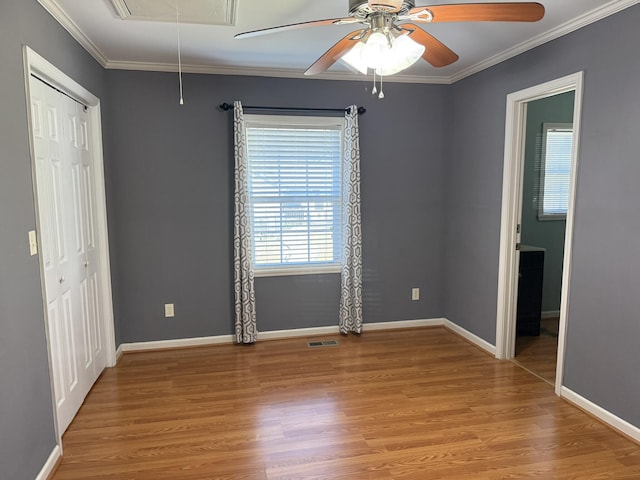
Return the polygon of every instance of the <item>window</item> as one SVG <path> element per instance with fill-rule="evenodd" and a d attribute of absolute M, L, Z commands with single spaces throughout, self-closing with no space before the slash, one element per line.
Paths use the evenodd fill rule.
<path fill-rule="evenodd" d="M 299 273 L 339 272 L 341 252 L 341 192 L 342 136 L 344 122 L 343 118 L 246 115 L 247 153 L 249 168 L 249 182 L 254 270 L 257 276 Z"/>
<path fill-rule="evenodd" d="M 543 150 L 542 159 L 538 219 L 543 220 L 558 220 L 566 218 L 568 203 L 573 141 L 573 124 L 556 124 L 544 123 L 543 128 Z"/>

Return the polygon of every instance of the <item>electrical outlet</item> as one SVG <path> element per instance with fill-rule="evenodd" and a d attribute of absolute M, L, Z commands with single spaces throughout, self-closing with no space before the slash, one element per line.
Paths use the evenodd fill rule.
<path fill-rule="evenodd" d="M 420 300 L 420 289 L 418 288 L 413 288 L 412 291 L 412 301 L 416 301 Z"/>
<path fill-rule="evenodd" d="M 175 317 L 175 315 L 174 304 L 172 303 L 170 304 L 165 304 L 164 309 L 165 307 L 165 316 L 166 318 L 170 318 Z"/>

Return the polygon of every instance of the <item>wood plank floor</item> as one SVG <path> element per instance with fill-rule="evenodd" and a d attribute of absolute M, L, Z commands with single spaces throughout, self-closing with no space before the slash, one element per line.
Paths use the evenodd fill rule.
<path fill-rule="evenodd" d="M 443 328 L 367 332 L 360 337 L 322 337 L 339 340 L 340 346 L 309 349 L 304 338 L 264 342 L 251 346 L 224 345 L 171 351 L 126 354 L 115 368 L 104 372 L 63 438 L 64 458 L 53 478 L 57 480 L 76 479 L 230 480 L 323 479 L 387 480 L 400 479 L 433 480 L 535 479 L 626 480 L 640 479 L 640 447 L 555 396 L 551 386 L 511 362 L 499 362 Z"/>
<path fill-rule="evenodd" d="M 521 336 L 516 338 L 516 353 L 515 360 L 520 364 L 546 380 L 552 384 L 555 384 L 558 343 L 558 338 L 559 318 L 541 319 L 541 331 L 539 336 Z"/>

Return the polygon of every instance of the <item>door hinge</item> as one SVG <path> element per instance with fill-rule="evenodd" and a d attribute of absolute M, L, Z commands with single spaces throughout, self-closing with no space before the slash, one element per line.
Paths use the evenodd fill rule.
<path fill-rule="evenodd" d="M 515 249 L 517 250 L 515 251 L 520 251 L 521 249 L 521 243 L 516 243 Z"/>
<path fill-rule="evenodd" d="M 517 224 L 516 232 L 517 234 L 521 233 L 521 224 Z"/>

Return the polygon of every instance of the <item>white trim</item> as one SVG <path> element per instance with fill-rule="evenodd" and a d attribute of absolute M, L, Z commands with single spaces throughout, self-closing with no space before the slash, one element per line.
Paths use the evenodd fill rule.
<path fill-rule="evenodd" d="M 63 8 L 58 4 L 56 0 L 38 0 L 42 7 L 77 41 L 101 66 L 106 68 L 109 60 L 107 58 L 83 30 L 71 19 Z"/>
<path fill-rule="evenodd" d="M 444 324 L 445 328 L 458 335 L 480 348 L 490 354 L 494 356 L 496 355 L 496 347 L 478 336 L 463 328 L 447 319 L 444 319 Z"/>
<path fill-rule="evenodd" d="M 31 95 L 28 86 L 31 74 L 35 74 L 89 107 L 89 113 L 93 127 L 93 156 L 95 161 L 96 215 L 100 248 L 100 256 L 103 291 L 103 314 L 106 340 L 106 358 L 107 366 L 115 366 L 115 338 L 111 275 L 106 207 L 103 147 L 102 142 L 101 111 L 100 99 L 64 73 L 29 47 L 24 46 L 25 80 L 27 87 L 27 96 Z"/>
<path fill-rule="evenodd" d="M 92 153 L 95 162 L 96 210 L 97 233 L 101 266 L 100 270 L 102 289 L 102 314 L 104 333 L 105 362 L 107 366 L 114 366 L 116 361 L 115 352 L 115 331 L 112 300 L 112 292 L 106 212 L 106 203 L 104 183 L 104 168 L 102 146 L 102 134 L 100 104 L 100 99 L 87 90 L 26 45 L 23 49 L 25 91 L 29 133 L 30 153 L 32 164 L 32 169 L 36 223 L 39 223 L 37 191 L 35 173 L 35 161 L 32 129 L 31 108 L 31 90 L 30 85 L 32 74 L 36 75 L 89 107 L 89 115 L 92 123 L 93 147 Z M 57 407 L 54 400 L 55 395 L 52 395 L 52 408 L 55 422 L 54 426 L 58 441 L 58 446 L 62 449 L 62 432 L 58 430 Z M 41 276 L 41 285 L 43 296 L 45 291 L 43 270 L 40 264 Z M 50 388 L 54 391 L 53 377 L 50 375 Z M 44 307 L 45 302 L 43 297 L 43 311 L 46 320 L 48 313 Z M 46 335 L 49 342 L 49 331 L 45 324 Z M 52 364 L 49 357 L 49 363 L 50 369 Z"/>
<path fill-rule="evenodd" d="M 101 277 L 102 316 L 105 320 L 106 366 L 111 367 L 115 366 L 117 361 L 115 347 L 115 322 L 114 318 L 109 243 L 106 196 L 105 174 L 102 137 L 101 118 L 101 105 L 100 102 L 88 110 L 92 127 L 92 155 L 95 163 L 94 174 L 95 197 L 96 203 L 96 221 L 97 235 L 100 243 L 99 256 L 102 278 Z"/>
<path fill-rule="evenodd" d="M 116 364 L 121 359 L 124 354 L 124 351 L 123 344 L 120 344 L 117 349 L 116 352 Z"/>
<path fill-rule="evenodd" d="M 56 445 L 41 470 L 36 477 L 35 480 L 47 480 L 54 471 L 59 460 L 62 456 L 62 451 L 60 446 Z"/>
<path fill-rule="evenodd" d="M 250 76 L 284 78 L 293 78 L 311 80 L 334 80 L 371 82 L 371 77 L 351 72 L 326 72 L 319 75 L 305 76 L 303 70 L 293 69 L 259 68 L 204 65 L 188 65 L 182 65 L 182 71 L 186 73 Z M 106 69 L 140 71 L 163 72 L 178 73 L 178 65 L 171 63 L 135 62 L 123 61 L 108 61 L 105 66 Z M 401 75 L 386 76 L 383 81 L 393 83 L 428 84 L 448 84 L 452 83 L 448 77 Z"/>
<path fill-rule="evenodd" d="M 35 74 L 48 82 L 64 91 L 78 101 L 90 107 L 97 106 L 100 102 L 99 98 L 94 95 L 78 83 L 61 71 L 47 60 L 29 47 L 25 46 L 23 50 L 26 71 L 25 71 L 27 82 L 30 74 Z"/>
<path fill-rule="evenodd" d="M 267 115 L 266 114 L 245 114 L 244 117 L 246 128 L 277 127 L 283 127 L 295 129 L 315 128 L 336 131 L 343 131 L 345 127 L 346 121 L 344 115 L 340 116 L 320 116 L 306 115 L 302 116 L 288 115 Z"/>
<path fill-rule="evenodd" d="M 312 265 L 294 266 L 272 267 L 262 267 L 254 266 L 254 277 L 257 278 L 264 277 L 287 276 L 309 275 L 326 274 L 341 274 L 341 264 L 330 264 L 328 265 Z"/>
<path fill-rule="evenodd" d="M 506 50 L 448 77 L 406 75 L 396 75 L 385 77 L 385 82 L 421 84 L 451 84 L 484 70 L 543 44 L 573 32 L 632 6 L 640 2 L 640 0 L 612 0 L 606 4 L 539 35 L 527 41 Z M 135 62 L 111 60 L 107 58 L 91 40 L 75 23 L 55 0 L 37 0 L 52 16 L 64 28 L 104 67 L 108 69 L 167 72 L 178 72 L 178 65 L 169 63 Z M 328 72 L 315 76 L 305 76 L 301 70 L 287 69 L 270 69 L 239 67 L 200 65 L 183 65 L 183 71 L 187 73 L 252 76 L 317 80 L 371 81 L 370 77 L 349 72 Z"/>
<path fill-rule="evenodd" d="M 541 319 L 543 319 L 558 318 L 560 315 L 560 310 L 555 310 L 551 311 L 545 311 L 541 312 Z"/>
<path fill-rule="evenodd" d="M 168 15 L 152 10 L 142 14 L 133 14 L 130 10 L 125 0 L 111 0 L 110 2 L 122 20 L 167 22 L 176 23 L 176 15 L 172 13 Z M 207 15 L 205 21 L 197 15 L 193 15 L 186 17 L 181 16 L 180 21 L 183 23 L 219 26 L 235 26 L 237 16 L 238 4 L 238 0 L 226 0 L 226 9 L 223 9 L 224 13 L 224 20 L 217 21 Z M 218 5 L 216 10 L 222 7 Z M 145 7 L 141 9 L 145 12 Z M 214 9 L 213 13 L 217 13 Z"/>
<path fill-rule="evenodd" d="M 507 105 L 502 197 L 498 289 L 496 346 L 496 357 L 501 360 L 513 358 L 515 346 L 515 322 L 509 322 L 504 319 L 516 317 L 517 273 L 511 266 L 517 264 L 517 253 L 514 246 L 520 242 L 520 234 L 515 227 L 521 220 L 521 210 L 520 205 L 522 182 L 515 181 L 522 178 L 523 162 L 510 160 L 524 157 L 525 132 L 522 126 L 526 119 L 526 103 L 518 103 L 508 96 Z"/>
<path fill-rule="evenodd" d="M 120 345 L 118 350 L 124 352 L 133 352 L 191 347 L 235 343 L 235 335 L 221 335 L 223 336 L 202 337 L 159 341 L 128 343 Z M 258 340 L 272 340 L 312 336 L 340 334 L 338 325 L 285 330 L 278 330 L 258 333 Z M 363 324 L 363 331 L 374 331 L 424 327 L 441 326 L 445 325 L 445 319 L 437 318 L 435 319 L 426 319 L 384 322 Z"/>
<path fill-rule="evenodd" d="M 234 342 L 235 336 L 231 335 L 221 335 L 223 336 L 201 337 L 158 341 L 138 342 L 121 344 L 122 352 L 137 352 L 151 350 L 160 350 L 202 346 L 224 344 L 229 344 Z"/>
<path fill-rule="evenodd" d="M 571 33 L 623 10 L 640 2 L 640 0 L 612 0 L 608 3 L 556 27 L 484 60 L 461 71 L 447 78 L 451 84 L 498 64 L 534 48 Z"/>
<path fill-rule="evenodd" d="M 580 133 L 583 83 L 583 71 L 517 92 L 508 95 L 506 121 L 501 225 L 496 329 L 496 357 L 500 359 L 514 359 L 515 349 L 515 325 L 517 294 L 518 255 L 514 245 L 520 241 L 520 236 L 516 231 L 516 225 L 520 222 L 522 195 L 522 172 L 524 160 L 524 151 L 526 116 L 526 109 L 528 102 L 570 91 L 575 91 L 574 113 L 574 135 L 568 212 L 567 217 L 563 266 L 563 273 L 556 378 L 556 392 L 559 396 L 563 379 L 567 321 L 567 307 L 569 298 L 574 219 L 575 215 L 575 201 Z"/>
<path fill-rule="evenodd" d="M 435 318 L 433 319 L 425 319 L 409 320 L 373 323 L 363 323 L 363 331 L 373 331 L 388 330 L 401 329 L 427 327 L 445 326 L 445 318 Z"/>
<path fill-rule="evenodd" d="M 566 219 L 562 282 L 560 313 L 555 391 L 557 395 L 561 394 L 564 378 L 564 368 L 568 321 L 568 307 L 570 295 L 572 267 L 573 244 L 575 217 L 575 208 L 577 189 L 577 172 L 579 161 L 579 154 L 581 135 L 584 73 L 580 72 L 574 78 L 575 93 L 573 122 L 574 126 L 574 136 L 569 190 L 569 204 Z"/>
<path fill-rule="evenodd" d="M 339 334 L 339 326 L 325 326 L 323 327 L 316 327 L 299 329 L 281 330 L 265 332 L 258 332 L 258 340 L 272 340 L 292 338 L 303 337 L 308 336 L 329 335 Z"/>
<path fill-rule="evenodd" d="M 560 396 L 569 402 L 582 409 L 605 423 L 612 428 L 636 441 L 640 443 L 640 428 L 624 420 L 594 403 L 590 401 L 566 387 L 561 387 Z"/>

